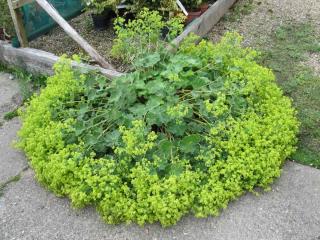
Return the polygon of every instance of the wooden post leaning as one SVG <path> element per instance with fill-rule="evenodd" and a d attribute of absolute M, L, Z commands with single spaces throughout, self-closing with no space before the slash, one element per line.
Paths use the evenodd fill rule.
<path fill-rule="evenodd" d="M 58 12 L 52 5 L 45 0 L 35 0 L 48 14 L 67 34 L 69 36 L 81 46 L 88 54 L 91 57 L 102 67 L 107 69 L 114 70 L 115 68 L 102 57 L 89 43 L 78 34 L 76 30 L 72 28 L 69 24 Z M 28 42 L 25 30 L 23 24 L 20 10 L 19 8 L 25 4 L 32 2 L 34 0 L 18 0 L 14 1 L 12 0 L 8 0 L 8 4 L 15 27 L 18 38 L 22 47 L 28 47 Z"/>
<path fill-rule="evenodd" d="M 55 8 L 49 3 L 45 0 L 36 0 L 36 1 L 57 23 L 67 34 L 68 35 L 82 47 L 89 55 L 91 57 L 104 68 L 114 70 L 115 68 L 102 57 L 91 45 L 76 32 L 76 30 L 71 27 L 65 19 L 61 17 L 61 16 Z"/>
<path fill-rule="evenodd" d="M 10 12 L 13 22 L 16 32 L 17 36 L 21 46 L 24 47 L 28 47 L 28 41 L 22 18 L 22 16 L 20 8 L 21 6 L 30 2 L 32 2 L 32 0 L 19 0 L 15 1 L 11 0 L 7 0 Z"/>

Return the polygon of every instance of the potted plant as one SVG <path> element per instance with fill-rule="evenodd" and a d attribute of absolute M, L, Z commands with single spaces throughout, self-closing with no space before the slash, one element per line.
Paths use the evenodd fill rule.
<path fill-rule="evenodd" d="M 126 23 L 130 20 L 132 20 L 136 18 L 135 14 L 132 10 L 133 2 L 135 1 L 131 0 L 133 1 L 122 1 L 120 5 L 117 6 L 117 15 L 124 18 L 126 22 Z"/>
<path fill-rule="evenodd" d="M 176 0 L 157 0 L 159 1 L 151 0 L 127 0 L 126 3 L 128 3 L 131 7 L 131 11 L 133 12 L 137 12 L 141 11 L 141 9 L 145 7 L 151 10 L 156 10 L 160 12 L 174 12 L 178 10 L 177 3 L 176 5 Z"/>
<path fill-rule="evenodd" d="M 115 11 L 118 4 L 120 4 L 121 0 L 83 0 L 85 1 L 86 9 L 90 11 L 95 29 L 100 30 L 106 29 L 107 27 L 110 23 L 112 18 L 116 17 Z"/>

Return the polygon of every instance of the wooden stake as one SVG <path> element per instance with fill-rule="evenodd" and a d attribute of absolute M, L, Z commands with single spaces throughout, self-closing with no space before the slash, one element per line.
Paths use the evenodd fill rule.
<path fill-rule="evenodd" d="M 21 11 L 19 8 L 15 8 L 13 5 L 11 0 L 7 0 L 8 4 L 11 15 L 13 21 L 17 36 L 21 46 L 24 47 L 28 47 L 28 41 L 25 29 L 23 23 Z"/>
<path fill-rule="evenodd" d="M 107 69 L 114 70 L 115 68 L 104 59 L 91 45 L 76 32 L 76 30 L 71 27 L 65 19 L 61 17 L 57 10 L 50 4 L 45 0 L 36 0 L 37 3 L 55 20 L 66 33 L 84 49 L 89 55 L 103 67 Z"/>

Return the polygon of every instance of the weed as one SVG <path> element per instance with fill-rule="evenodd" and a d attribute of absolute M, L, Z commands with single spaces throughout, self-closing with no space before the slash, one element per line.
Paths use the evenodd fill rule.
<path fill-rule="evenodd" d="M 11 183 L 16 182 L 20 180 L 21 176 L 20 174 L 19 174 L 15 176 L 10 178 L 9 180 L 3 183 L 0 183 L 0 197 L 2 196 L 4 191 L 5 187 Z"/>
<path fill-rule="evenodd" d="M 228 13 L 223 17 L 225 21 L 234 22 L 239 21 L 243 15 L 247 15 L 251 13 L 254 7 L 253 0 L 243 0 L 239 1 L 232 7 L 230 12 Z"/>
<path fill-rule="evenodd" d="M 7 121 L 12 119 L 18 116 L 18 108 L 17 108 L 9 112 L 7 112 L 4 116 L 4 120 L 8 120 Z"/>
<path fill-rule="evenodd" d="M 277 80 L 285 93 L 292 98 L 295 106 L 298 111 L 298 115 L 299 119 L 302 123 L 299 136 L 298 151 L 291 157 L 298 162 L 320 168 L 320 94 L 320 77 L 315 75 L 311 68 L 304 65 L 310 53 L 320 52 L 320 37 L 316 37 L 314 26 L 308 23 L 290 23 L 279 27 L 270 40 L 274 43 L 268 47 L 262 57 L 262 62 L 269 67 L 273 69 L 277 77 Z"/>

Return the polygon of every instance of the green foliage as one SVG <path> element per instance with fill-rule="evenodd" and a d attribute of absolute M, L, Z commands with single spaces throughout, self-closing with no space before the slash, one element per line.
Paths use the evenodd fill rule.
<path fill-rule="evenodd" d="M 175 37 L 183 30 L 183 22 L 184 20 L 182 16 L 177 16 L 165 22 L 158 11 L 151 11 L 145 8 L 138 14 L 136 19 L 125 23 L 125 18 L 118 17 L 115 22 L 115 29 L 117 37 L 114 41 L 111 53 L 113 57 L 120 59 L 128 63 L 130 63 L 145 56 L 149 58 L 149 54 L 159 51 L 165 47 L 165 43 L 172 40 Z M 161 38 L 163 29 L 167 29 L 168 32 L 163 40 Z"/>
<path fill-rule="evenodd" d="M 176 2 L 176 0 L 130 0 L 125 2 L 131 6 L 131 11 L 135 12 L 139 12 L 141 9 L 146 8 L 150 9 L 164 12 L 164 11 L 168 12 L 176 11 L 178 10 Z"/>
<path fill-rule="evenodd" d="M 229 202 L 247 191 L 253 191 L 254 187 L 266 188 L 281 172 L 281 167 L 286 158 L 294 152 L 298 125 L 290 100 L 282 95 L 281 90 L 276 86 L 272 72 L 254 62 L 256 51 L 241 48 L 241 38 L 236 34 L 229 33 L 216 45 L 202 40 L 197 47 L 190 38 L 182 44 L 177 53 L 158 52 L 139 60 L 140 64 L 136 71 L 110 81 L 96 74 L 82 74 L 71 69 L 70 60 L 62 59 L 55 67 L 56 74 L 48 79 L 48 86 L 32 99 L 22 114 L 23 125 L 19 133 L 20 141 L 18 145 L 27 155 L 39 181 L 58 195 L 70 197 L 74 206 L 83 207 L 90 204 L 94 205 L 107 223 L 134 222 L 142 225 L 158 221 L 165 227 L 174 224 L 183 216 L 190 212 L 199 217 L 218 215 L 221 208 L 225 208 Z"/>
<path fill-rule="evenodd" d="M 4 120 L 10 120 L 18 116 L 18 109 L 15 109 L 15 110 L 8 112 L 4 115 Z"/>
<path fill-rule="evenodd" d="M 121 2 L 121 0 L 83 0 L 85 4 L 86 8 L 86 9 L 91 11 L 95 14 L 101 14 L 104 10 L 109 8 L 115 10 L 117 5 L 119 5 Z"/>
<path fill-rule="evenodd" d="M 316 34 L 314 25 L 307 23 L 296 23 L 292 22 L 289 24 L 284 24 L 277 29 L 271 39 L 273 45 L 267 44 L 264 55 L 262 57 L 262 62 L 266 65 L 274 70 L 279 84 L 283 89 L 285 93 L 293 99 L 294 105 L 298 111 L 298 117 L 301 122 L 301 126 L 299 136 L 298 151 L 291 157 L 296 161 L 305 164 L 320 168 L 320 113 L 320 77 L 315 74 L 312 68 L 308 67 L 308 57 L 310 53 L 320 53 L 320 36 Z"/>
<path fill-rule="evenodd" d="M 7 0 L 0 0 L 0 7 L 1 11 L 0 18 L 0 27 L 5 29 L 8 34 L 12 34 L 14 33 L 14 29 L 10 13 L 9 8 L 7 4 Z"/>

